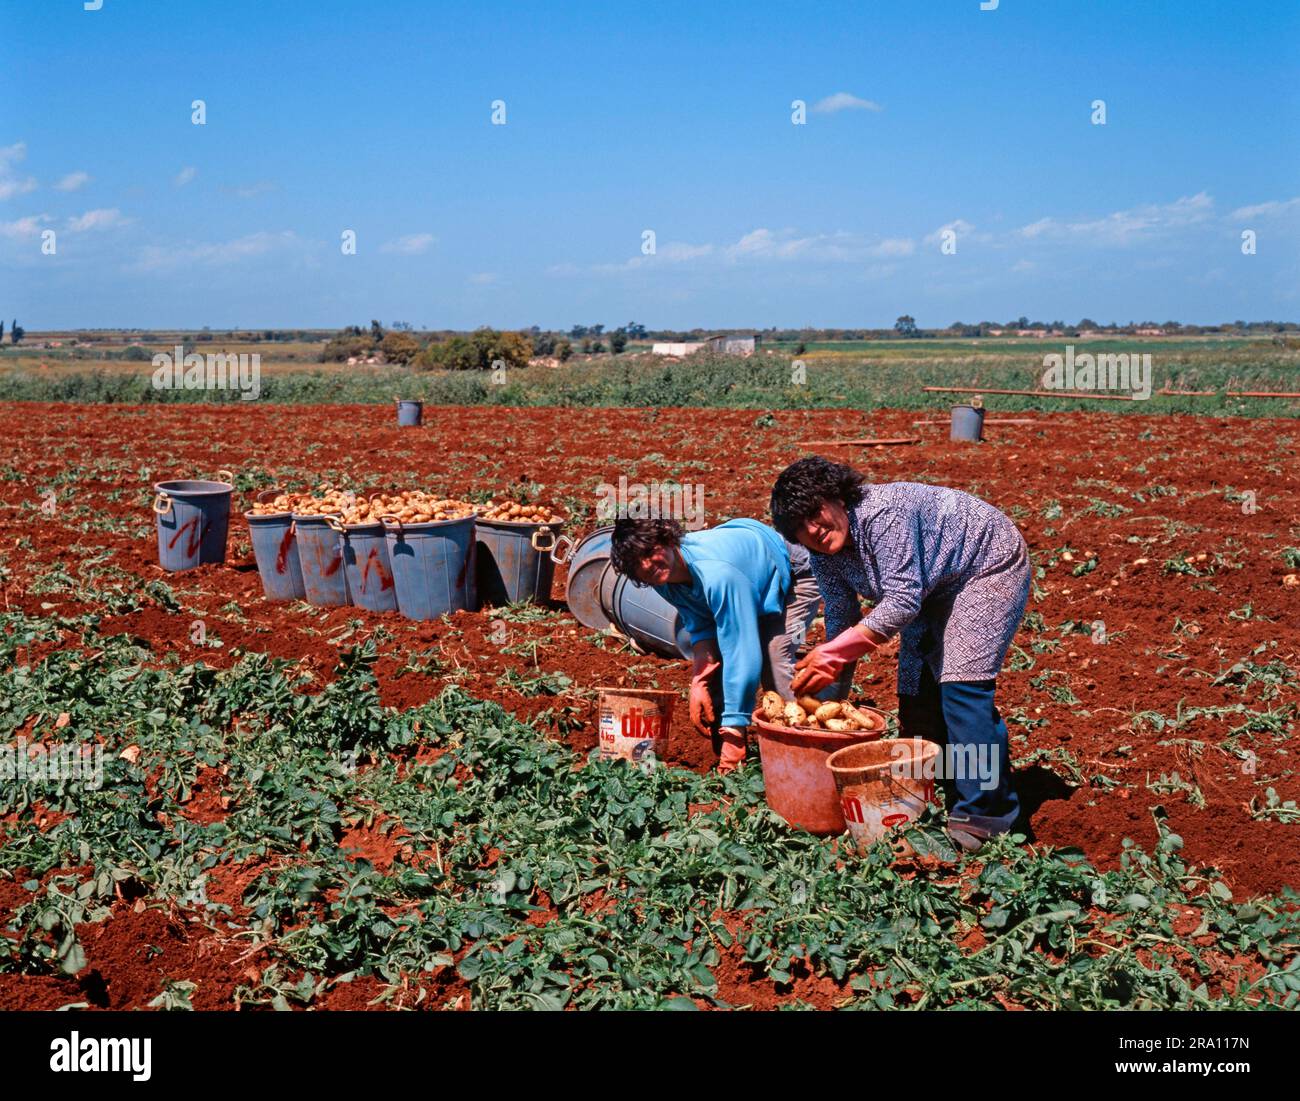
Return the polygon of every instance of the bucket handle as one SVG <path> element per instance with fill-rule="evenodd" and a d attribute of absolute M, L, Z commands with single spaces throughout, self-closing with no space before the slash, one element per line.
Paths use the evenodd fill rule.
<path fill-rule="evenodd" d="M 557 540 L 554 531 L 548 526 L 544 526 L 532 533 L 530 540 L 531 545 L 534 550 L 544 554 L 552 551 L 557 544 Z M 543 538 L 547 536 L 550 536 L 550 541 L 546 546 L 539 545 L 539 538 Z"/>
<path fill-rule="evenodd" d="M 222 468 L 216 471 L 219 480 L 224 482 L 233 486 L 235 481 L 235 475 L 231 470 Z"/>
<path fill-rule="evenodd" d="M 327 514 L 325 518 L 327 525 L 336 532 L 346 537 L 347 533 L 338 516 L 331 514 Z"/>
<path fill-rule="evenodd" d="M 155 513 L 161 516 L 167 516 L 172 510 L 173 504 L 169 495 L 164 491 L 159 491 L 156 495 L 152 506 Z"/>
<path fill-rule="evenodd" d="M 381 522 L 386 526 L 391 526 L 396 528 L 399 534 L 402 532 L 402 522 L 396 515 L 385 515 L 380 517 Z"/>
<path fill-rule="evenodd" d="M 549 554 L 552 561 L 557 564 L 562 564 L 568 560 L 574 548 L 574 540 L 566 535 L 561 535 L 553 541 Z"/>

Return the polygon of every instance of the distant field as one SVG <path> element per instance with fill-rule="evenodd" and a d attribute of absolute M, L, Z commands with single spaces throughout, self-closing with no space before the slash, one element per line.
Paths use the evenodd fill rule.
<path fill-rule="evenodd" d="M 418 372 L 395 366 L 351 366 L 319 363 L 320 342 L 201 342 L 195 351 L 260 354 L 262 375 L 259 400 L 286 403 L 380 403 L 401 395 L 447 405 L 804 408 L 824 407 L 941 409 L 965 398 L 922 392 L 924 386 L 970 386 L 997 389 L 1038 389 L 1045 356 L 1072 344 L 1076 355 L 1102 352 L 1151 354 L 1155 389 L 1240 390 L 1300 390 L 1300 341 L 1278 342 L 1263 338 L 1182 338 L 947 340 L 924 339 L 810 344 L 799 357 L 804 372 L 795 371 L 792 345 L 767 346 L 753 358 L 701 355 L 669 361 L 638 351 L 621 355 L 577 356 L 565 366 L 511 369 L 503 385 L 478 372 Z M 0 399 L 130 403 L 239 400 L 232 391 L 154 390 L 151 362 L 118 359 L 126 345 L 120 340 L 79 349 L 3 348 L 0 352 Z M 1300 400 L 1228 398 L 1221 393 L 1211 397 L 1153 397 L 1148 401 L 1106 401 L 991 395 L 985 404 L 999 410 L 1043 409 L 1300 416 Z M 160 340 L 142 346 L 150 353 L 172 350 L 178 338 L 160 333 Z"/>

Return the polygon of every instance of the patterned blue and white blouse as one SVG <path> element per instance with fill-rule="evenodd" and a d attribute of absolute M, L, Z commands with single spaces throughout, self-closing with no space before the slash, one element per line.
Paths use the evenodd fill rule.
<path fill-rule="evenodd" d="M 860 596 L 874 603 L 864 625 L 888 638 L 900 633 L 898 693 L 917 695 L 923 662 L 928 662 L 937 680 L 951 682 L 981 681 L 996 678 L 1026 607 L 1030 584 L 1030 561 L 1024 540 L 1014 523 L 997 508 L 963 491 L 923 483 L 864 484 L 862 501 L 849 511 L 849 536 L 839 554 L 810 553 L 812 567 L 825 602 L 828 640 L 862 620 Z"/>

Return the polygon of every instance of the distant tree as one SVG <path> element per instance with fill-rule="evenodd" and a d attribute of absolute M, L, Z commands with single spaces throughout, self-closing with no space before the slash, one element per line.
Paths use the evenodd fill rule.
<path fill-rule="evenodd" d="M 644 325 L 630 321 L 624 328 L 629 337 L 636 339 L 641 339 L 647 337 L 647 331 Z"/>
<path fill-rule="evenodd" d="M 407 331 L 394 331 L 385 335 L 379 347 L 388 363 L 408 364 L 413 361 L 422 349 L 420 341 Z"/>
<path fill-rule="evenodd" d="M 504 332 L 481 327 L 468 337 L 456 335 L 445 341 L 429 344 L 414 360 L 415 366 L 423 369 L 474 370 L 491 370 L 494 363 L 500 362 L 511 368 L 526 366 L 531 354 L 532 344 L 527 334 L 519 332 Z"/>
<path fill-rule="evenodd" d="M 589 330 L 586 326 L 576 325 L 569 330 L 569 335 L 572 339 L 579 340 L 587 336 Z"/>
<path fill-rule="evenodd" d="M 0 339 L 2 339 L 4 334 L 4 322 L 0 319 Z"/>
<path fill-rule="evenodd" d="M 584 354 L 590 354 L 593 349 L 593 343 L 590 338 L 583 338 L 579 347 L 580 352 Z"/>
<path fill-rule="evenodd" d="M 894 327 L 899 334 L 905 337 L 909 337 L 914 336 L 917 330 L 914 318 L 909 315 L 902 315 L 896 321 Z"/>
<path fill-rule="evenodd" d="M 121 354 L 121 358 L 126 361 L 145 362 L 151 361 L 153 355 L 148 349 L 141 346 L 133 344 L 124 349 Z"/>
<path fill-rule="evenodd" d="M 390 327 L 393 331 L 400 332 L 412 332 L 412 327 L 411 323 L 404 321 L 394 321 Z"/>
<path fill-rule="evenodd" d="M 567 340 L 562 339 L 556 342 L 554 350 L 555 357 L 561 362 L 567 362 L 571 357 L 573 353 L 573 345 Z"/>
<path fill-rule="evenodd" d="M 603 342 L 597 340 L 592 345 L 591 350 L 593 354 L 602 354 L 606 351 L 606 347 Z"/>
<path fill-rule="evenodd" d="M 11 335 L 12 343 L 16 345 L 20 343 L 26 331 L 20 326 L 19 326 L 15 318 L 11 326 Z"/>
<path fill-rule="evenodd" d="M 621 354 L 626 347 L 628 341 L 627 332 L 623 329 L 618 329 L 610 334 L 610 347 L 614 354 Z"/>
<path fill-rule="evenodd" d="M 385 333 L 380 323 L 376 320 L 371 320 L 370 332 L 372 340 L 377 344 L 383 340 Z"/>
<path fill-rule="evenodd" d="M 589 330 L 590 334 L 594 337 L 599 337 L 604 331 L 604 324 L 597 324 L 591 326 Z"/>
<path fill-rule="evenodd" d="M 1098 328 L 1098 326 L 1096 322 L 1089 318 L 1082 318 L 1078 324 L 1078 329 L 1083 330 L 1094 330 Z"/>
<path fill-rule="evenodd" d="M 806 344 L 802 341 L 798 342 L 793 350 L 793 356 L 797 357 L 805 354 L 806 348 Z"/>

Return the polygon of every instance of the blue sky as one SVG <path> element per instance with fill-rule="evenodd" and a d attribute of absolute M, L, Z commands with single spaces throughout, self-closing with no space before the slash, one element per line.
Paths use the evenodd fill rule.
<path fill-rule="evenodd" d="M 1300 5 L 1288 0 L 1232 4 L 1199 0 L 1002 0 L 989 12 L 976 0 L 833 3 L 484 3 L 328 0 L 105 0 L 97 12 L 71 0 L 32 0 L 9 8 L 0 47 L 0 313 L 32 329 L 107 326 L 334 326 L 376 319 L 450 328 L 640 322 L 650 327 L 885 326 L 906 311 L 924 325 L 1016 317 L 1096 321 L 1300 319 Z M 206 101 L 206 125 L 191 124 L 192 100 Z M 492 101 L 505 101 L 506 125 L 492 125 Z M 345 229 L 357 233 L 356 255 L 340 251 Z M 807 103 L 806 124 L 792 124 L 792 101 Z M 1241 233 L 1256 232 L 1256 254 L 1242 255 Z M 43 230 L 55 231 L 55 255 L 41 254 Z M 1105 100 L 1106 125 L 1091 123 L 1095 99 Z M 643 231 L 655 232 L 655 254 L 642 255 Z M 952 230 L 956 253 L 942 252 L 942 229 Z"/>

